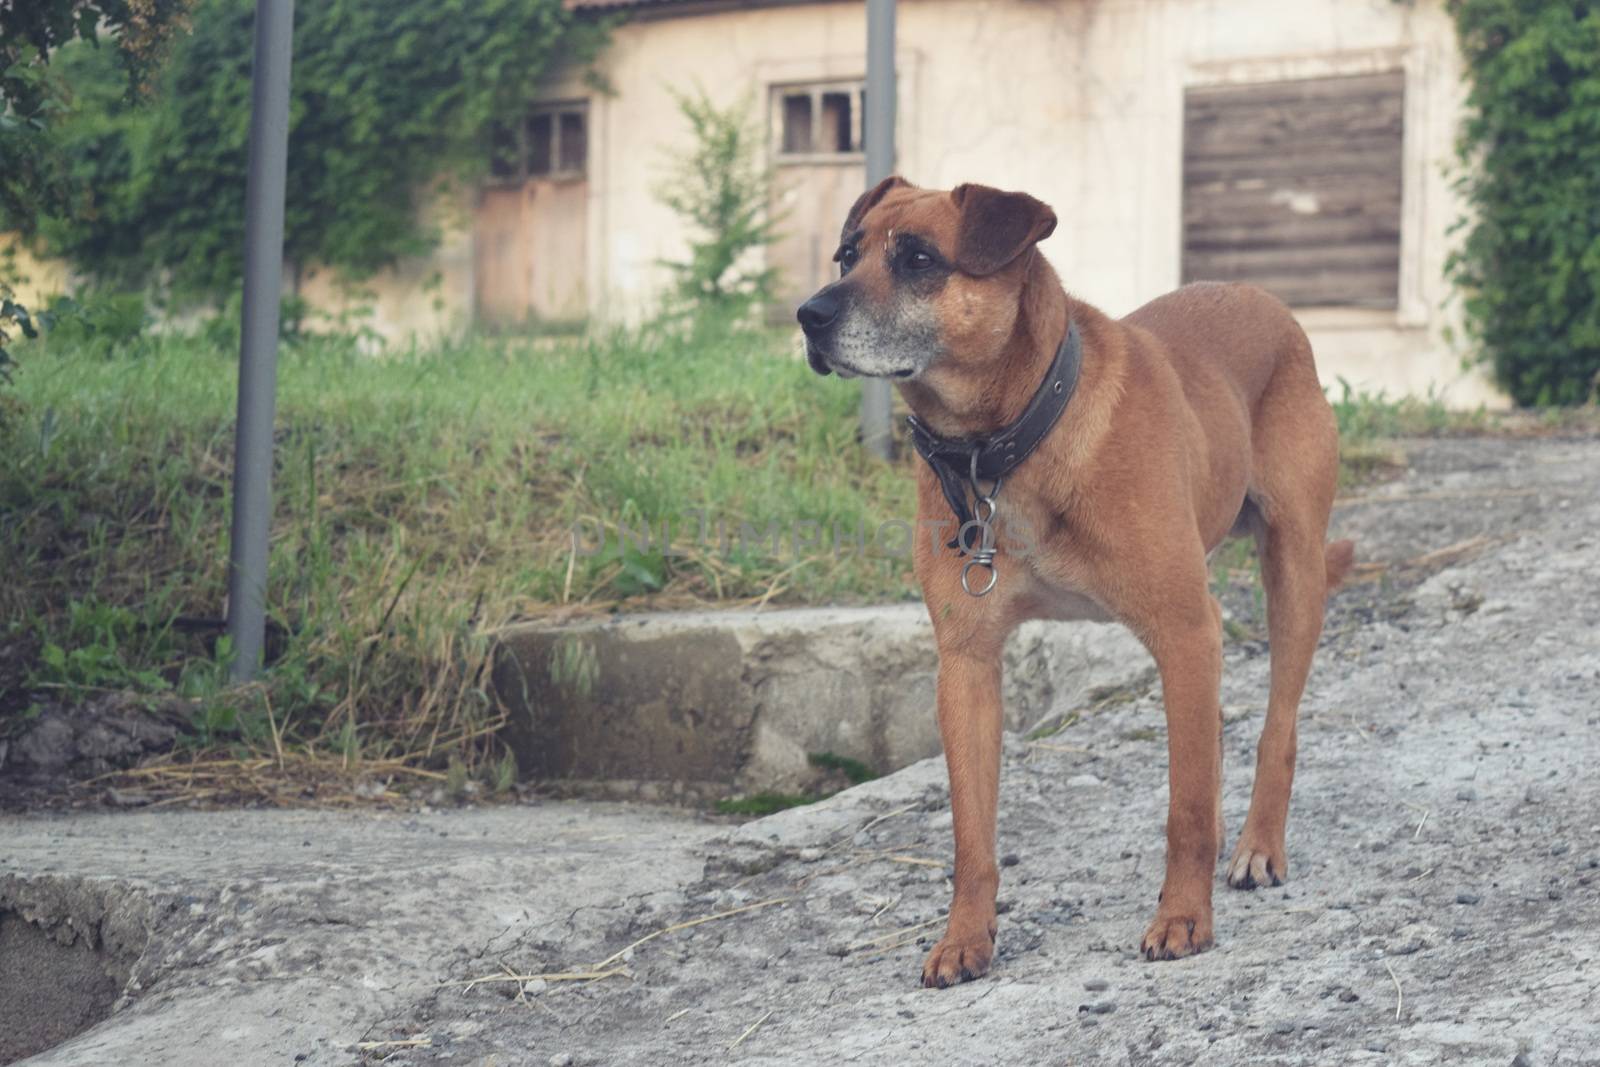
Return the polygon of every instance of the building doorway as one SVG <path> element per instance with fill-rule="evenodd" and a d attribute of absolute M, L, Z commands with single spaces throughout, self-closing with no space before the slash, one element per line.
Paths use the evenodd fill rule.
<path fill-rule="evenodd" d="M 475 309 L 478 322 L 501 328 L 581 323 L 587 313 L 588 163 L 588 107 L 582 102 L 538 106 L 522 123 L 495 129 L 489 179 L 479 197 L 474 225 Z"/>

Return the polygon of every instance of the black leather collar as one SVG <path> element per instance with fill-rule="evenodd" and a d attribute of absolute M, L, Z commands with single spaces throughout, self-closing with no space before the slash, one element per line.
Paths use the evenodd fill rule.
<path fill-rule="evenodd" d="M 964 537 L 975 519 L 968 501 L 969 488 L 975 498 L 995 496 L 1004 477 L 1026 460 L 1057 424 L 1078 384 L 1082 353 L 1081 337 L 1075 323 L 1071 323 L 1046 375 L 1021 415 L 1014 421 L 990 436 L 979 438 L 946 438 L 935 433 L 913 415 L 908 417 L 913 446 L 934 472 L 957 520 L 957 531 L 947 546 L 965 551 Z M 986 492 L 980 487 L 983 482 L 993 483 Z"/>

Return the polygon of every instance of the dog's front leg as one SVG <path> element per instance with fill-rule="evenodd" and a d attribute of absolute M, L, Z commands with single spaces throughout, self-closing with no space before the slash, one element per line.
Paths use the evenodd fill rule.
<path fill-rule="evenodd" d="M 1156 917 L 1141 940 L 1141 952 L 1150 960 L 1183 958 L 1210 946 L 1213 940 L 1212 883 L 1221 837 L 1219 806 L 1221 765 L 1220 736 L 1221 620 L 1217 603 L 1203 591 L 1184 608 L 1172 609 L 1147 641 L 1157 661 L 1163 692 L 1169 741 L 1169 811 L 1167 823 L 1167 868 Z"/>
<path fill-rule="evenodd" d="M 948 770 L 955 846 L 954 891 L 945 935 L 927 957 L 922 974 L 923 986 L 941 988 L 984 975 L 991 965 L 996 934 L 995 901 L 999 882 L 995 842 L 1001 748 L 1001 659 L 999 647 L 974 649 L 966 642 L 958 649 L 952 641 L 940 640 L 937 691 L 938 720 Z"/>

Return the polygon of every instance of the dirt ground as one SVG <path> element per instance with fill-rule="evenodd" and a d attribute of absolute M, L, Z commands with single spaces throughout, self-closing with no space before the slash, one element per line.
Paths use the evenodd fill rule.
<path fill-rule="evenodd" d="M 1600 752 L 1600 439 L 1459 439 L 1408 444 L 1408 473 L 1341 504 L 1334 534 L 1358 540 L 1361 580 L 1337 595 L 1303 709 L 1287 885 L 1247 894 L 1216 885 L 1216 948 L 1188 961 L 1146 964 L 1134 952 L 1163 875 L 1166 750 L 1158 691 L 1136 686 L 1044 741 L 1008 740 L 1001 805 L 1002 905 L 997 963 L 990 977 L 942 992 L 918 989 L 919 966 L 949 899 L 950 819 L 942 761 L 929 760 L 821 803 L 730 828 L 679 811 L 552 801 L 525 808 L 390 815 L 343 812 L 188 812 L 0 817 L 0 904 L 49 912 L 85 883 L 140 897 L 149 940 L 112 1018 L 33 1062 L 509 1064 L 841 1063 L 1600 1064 L 1600 789 L 1592 772 Z M 1225 663 L 1226 820 L 1233 831 L 1243 822 L 1268 667 L 1248 590 L 1228 588 L 1224 598 L 1238 626 Z"/>
<path fill-rule="evenodd" d="M 1043 743 L 1009 743 L 1001 793 L 1002 908 L 997 967 L 988 978 L 946 991 L 916 989 L 919 966 L 947 903 L 950 820 L 942 764 L 932 760 L 818 806 L 769 817 L 707 846 L 703 881 L 606 910 L 590 910 L 452 968 L 452 977 L 581 972 L 656 929 L 768 900 L 780 902 L 664 935 L 622 956 L 628 974 L 585 983 L 549 980 L 446 989 L 386 1023 L 388 1037 L 428 1036 L 428 1048 L 398 1048 L 386 1063 L 1011 1063 L 1600 1064 L 1600 789 L 1592 772 L 1600 747 L 1600 441 L 1458 440 L 1414 444 L 1406 476 L 1340 506 L 1335 534 L 1357 538 L 1363 560 L 1396 565 L 1339 595 L 1302 712 L 1301 760 L 1289 833 L 1291 882 L 1245 894 L 1217 884 L 1217 948 L 1185 962 L 1145 963 L 1133 952 L 1162 879 L 1166 753 L 1157 693 L 1106 709 Z M 1231 647 L 1225 673 L 1228 826 L 1241 825 L 1264 703 L 1268 658 L 1248 640 Z"/>

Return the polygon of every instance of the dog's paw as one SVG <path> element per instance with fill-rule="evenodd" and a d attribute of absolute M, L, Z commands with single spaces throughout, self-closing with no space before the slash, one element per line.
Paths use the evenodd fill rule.
<path fill-rule="evenodd" d="M 935 946 L 926 958 L 922 972 L 922 985 L 927 988 L 944 988 L 981 977 L 988 972 L 994 955 L 995 934 L 992 928 L 986 931 L 981 929 L 969 934 L 959 933 L 952 929 Z"/>
<path fill-rule="evenodd" d="M 1168 914 L 1161 910 L 1147 929 L 1141 942 L 1140 953 L 1148 960 L 1174 960 L 1193 955 L 1213 945 L 1212 915 L 1209 908 L 1190 914 Z"/>
<path fill-rule="evenodd" d="M 1284 847 L 1280 844 L 1274 846 L 1256 843 L 1247 837 L 1242 837 L 1235 849 L 1233 855 L 1228 864 L 1226 878 L 1231 887 L 1244 890 L 1281 885 L 1288 878 L 1288 864 Z"/>

